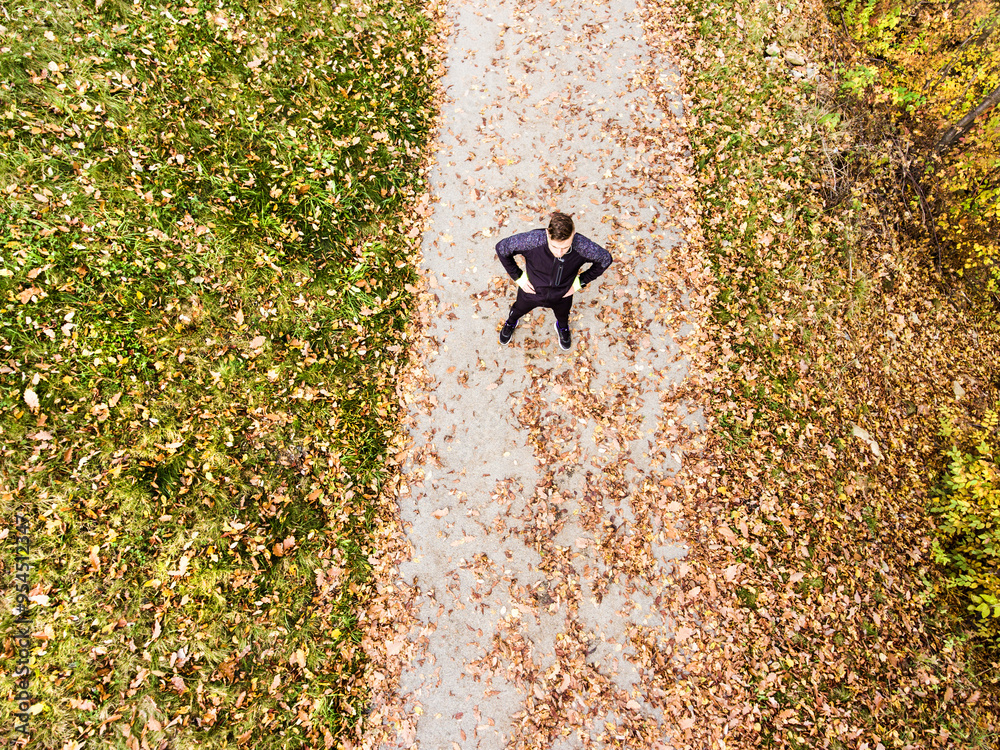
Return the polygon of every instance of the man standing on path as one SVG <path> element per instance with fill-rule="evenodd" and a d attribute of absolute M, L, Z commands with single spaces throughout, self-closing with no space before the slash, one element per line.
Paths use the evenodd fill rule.
<path fill-rule="evenodd" d="M 561 349 L 568 350 L 571 345 L 569 315 L 575 293 L 605 272 L 612 262 L 612 257 L 608 251 L 586 237 L 576 233 L 573 221 L 570 215 L 556 211 L 551 214 L 548 227 L 510 236 L 497 243 L 496 252 L 505 269 L 518 286 L 517 296 L 499 336 L 500 344 L 507 345 L 520 318 L 538 306 L 552 309 L 556 318 L 555 326 Z M 525 268 L 523 272 L 513 258 L 518 254 L 524 256 Z M 582 267 L 588 263 L 590 267 L 581 273 Z"/>

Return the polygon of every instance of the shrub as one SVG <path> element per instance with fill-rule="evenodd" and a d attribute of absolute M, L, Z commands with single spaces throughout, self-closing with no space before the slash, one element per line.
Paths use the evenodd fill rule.
<path fill-rule="evenodd" d="M 932 512 L 938 516 L 937 537 L 933 542 L 934 558 L 947 569 L 946 586 L 968 600 L 967 607 L 976 619 L 978 631 L 995 645 L 1000 645 L 1000 491 L 1000 471 L 997 466 L 1000 455 L 999 412 L 991 409 L 981 423 L 968 428 L 955 427 L 955 418 L 950 416 L 943 421 L 941 434 L 950 442 L 945 454 L 949 461 L 931 507 Z"/>

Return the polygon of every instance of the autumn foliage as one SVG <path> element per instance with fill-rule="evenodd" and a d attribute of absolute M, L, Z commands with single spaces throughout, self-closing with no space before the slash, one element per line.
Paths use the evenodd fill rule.
<path fill-rule="evenodd" d="M 924 247 L 946 279 L 965 277 L 970 283 L 961 286 L 967 295 L 986 305 L 983 316 L 994 316 L 1000 289 L 1000 25 L 1000 10 L 995 3 L 975 0 L 956 2 L 852 2 L 843 3 L 840 16 L 858 48 L 844 83 L 851 96 L 874 108 L 896 126 L 887 142 L 893 144 L 887 162 L 895 166 L 911 218 L 909 236 Z M 934 507 L 940 518 L 934 556 L 949 569 L 948 587 L 967 594 L 970 610 L 984 618 L 979 629 L 994 638 L 1000 607 L 994 608 L 996 594 L 994 537 L 990 527 L 990 508 L 999 489 L 990 429 L 971 430 L 953 427 L 954 413 L 947 414 L 944 436 L 959 441 L 944 447 L 949 466 L 944 475 L 944 499 Z M 995 412 L 969 415 L 989 423 Z"/>
<path fill-rule="evenodd" d="M 710 404 L 717 427 L 703 460 L 715 467 L 710 487 L 688 489 L 701 528 L 699 564 L 720 594 L 705 604 L 705 620 L 719 625 L 708 647 L 725 667 L 690 677 L 691 692 L 714 718 L 702 746 L 864 748 L 993 747 L 999 732 L 991 658 L 951 606 L 946 575 L 935 560 L 930 495 L 944 466 L 938 418 L 947 405 L 980 417 L 996 398 L 995 363 L 1000 357 L 1000 337 L 980 306 L 946 287 L 936 274 L 935 231 L 946 264 L 951 241 L 938 229 L 956 193 L 935 198 L 961 147 L 915 163 L 916 140 L 900 134 L 912 97 L 876 86 L 879 60 L 838 43 L 838 30 L 820 3 L 683 0 L 670 18 L 689 35 L 681 47 L 690 94 L 688 115 L 706 246 L 718 284 L 711 335 L 716 376 Z M 989 239 L 987 210 L 965 221 L 969 232 Z M 935 118 L 923 136 L 931 154 L 946 122 Z M 964 179 L 984 165 L 988 152 L 979 149 L 977 166 L 954 172 Z"/>
<path fill-rule="evenodd" d="M 1000 285 L 1000 106 L 1000 9 L 994 1 L 974 0 L 919 2 L 915 0 L 851 0 L 838 6 L 842 20 L 862 52 L 846 74 L 846 85 L 857 95 L 890 114 L 904 130 L 906 154 L 901 168 L 912 171 L 911 200 L 913 212 L 921 212 L 932 251 L 944 260 L 945 269 L 969 278 L 997 301 Z"/>
<path fill-rule="evenodd" d="M 949 463 L 932 510 L 939 517 L 938 536 L 934 543 L 935 558 L 952 572 L 946 584 L 951 588 L 958 588 L 970 601 L 968 610 L 978 617 L 978 630 L 995 644 L 1000 644 L 1000 441 L 997 430 L 1000 420 L 998 413 L 992 410 L 986 413 L 982 423 L 956 429 L 954 414 L 943 421 L 942 433 L 951 443 L 947 451 Z"/>

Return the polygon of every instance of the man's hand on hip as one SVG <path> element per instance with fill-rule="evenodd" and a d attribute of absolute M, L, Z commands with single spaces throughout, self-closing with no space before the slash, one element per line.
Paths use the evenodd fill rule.
<path fill-rule="evenodd" d="M 572 296 L 576 291 L 582 290 L 582 286 L 578 275 L 574 280 L 574 281 L 571 287 L 563 296 L 564 298 Z"/>
<path fill-rule="evenodd" d="M 535 294 L 535 289 L 528 278 L 526 272 L 521 275 L 521 277 L 514 282 L 524 291 L 530 294 Z"/>

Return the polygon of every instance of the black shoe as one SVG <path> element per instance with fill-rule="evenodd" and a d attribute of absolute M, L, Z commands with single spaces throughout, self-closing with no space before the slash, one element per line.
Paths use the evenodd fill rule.
<path fill-rule="evenodd" d="M 509 343 L 511 339 L 514 330 L 517 326 L 516 320 L 512 325 L 508 320 L 504 325 L 499 335 L 499 340 L 500 344 L 505 345 Z"/>
<path fill-rule="evenodd" d="M 564 328 L 559 326 L 558 322 L 555 323 L 555 328 L 557 332 L 560 346 L 562 350 L 569 350 L 571 347 L 571 335 L 568 327 Z"/>

